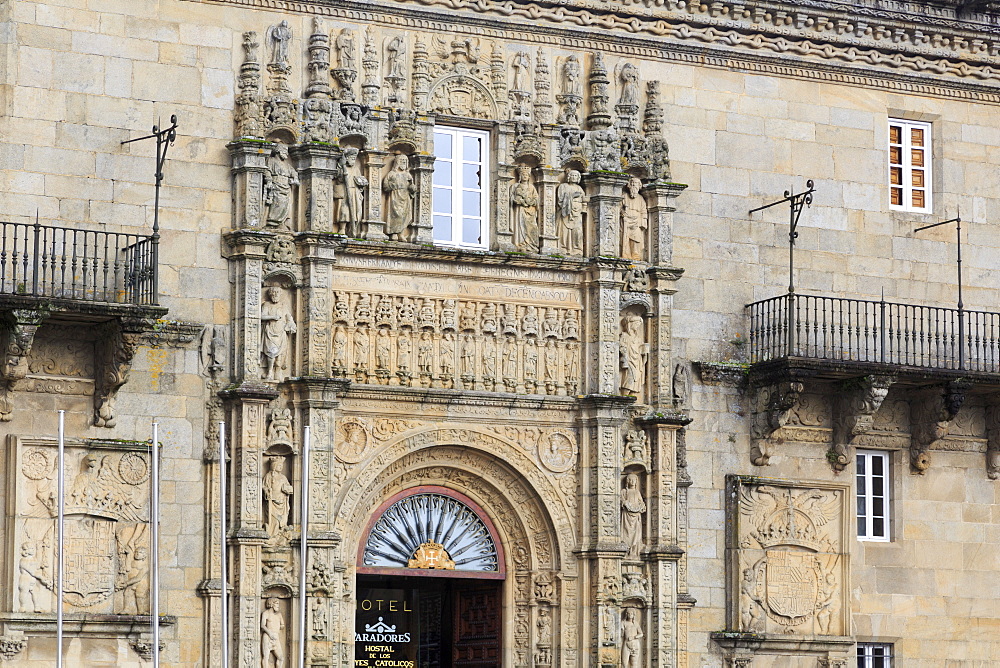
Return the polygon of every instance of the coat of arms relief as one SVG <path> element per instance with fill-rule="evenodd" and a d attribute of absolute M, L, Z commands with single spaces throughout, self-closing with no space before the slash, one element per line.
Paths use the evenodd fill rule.
<path fill-rule="evenodd" d="M 731 593 L 730 628 L 746 633 L 815 636 L 842 636 L 847 634 L 847 581 L 849 559 L 845 542 L 847 534 L 847 487 L 735 476 L 730 479 L 732 531 L 729 553 Z"/>

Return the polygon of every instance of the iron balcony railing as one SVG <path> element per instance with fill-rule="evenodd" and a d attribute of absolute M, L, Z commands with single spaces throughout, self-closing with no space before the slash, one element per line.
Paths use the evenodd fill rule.
<path fill-rule="evenodd" d="M 993 373 L 1000 373 L 1000 314 L 987 312 L 835 297 L 804 295 L 792 293 L 746 305 L 750 321 L 749 356 L 751 363 L 790 357 L 900 365 L 938 369 L 964 370 Z"/>
<path fill-rule="evenodd" d="M 0 294 L 19 295 L 96 302 L 142 305 L 156 305 L 158 300 L 157 274 L 158 262 L 158 236 L 73 229 L 37 224 L 0 222 Z"/>

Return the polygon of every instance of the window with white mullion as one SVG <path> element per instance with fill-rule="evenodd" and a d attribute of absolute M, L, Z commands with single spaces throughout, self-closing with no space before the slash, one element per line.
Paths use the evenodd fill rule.
<path fill-rule="evenodd" d="M 432 215 L 433 219 L 433 237 L 436 244 L 472 248 L 487 248 L 489 244 L 489 230 L 487 212 L 487 196 L 489 184 L 489 133 L 481 131 L 443 127 L 437 127 L 434 133 L 435 157 L 433 181 Z"/>
<path fill-rule="evenodd" d="M 887 453 L 858 451 L 856 455 L 856 481 L 857 527 L 859 540 L 874 541 L 889 541 L 889 459 Z"/>
<path fill-rule="evenodd" d="M 890 199 L 890 208 L 918 212 L 931 212 L 931 124 L 923 122 L 889 119 L 888 156 Z"/>
<path fill-rule="evenodd" d="M 859 643 L 857 649 L 857 664 L 858 668 L 892 668 L 892 645 L 883 643 Z"/>

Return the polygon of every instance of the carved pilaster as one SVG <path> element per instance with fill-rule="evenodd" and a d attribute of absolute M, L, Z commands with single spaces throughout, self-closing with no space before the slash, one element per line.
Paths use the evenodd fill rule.
<path fill-rule="evenodd" d="M 951 424 L 964 403 L 969 383 L 960 381 L 953 381 L 944 386 L 928 389 L 914 394 L 910 404 L 911 428 L 910 460 L 912 469 L 915 473 L 922 474 L 929 468 L 932 461 L 928 452 L 935 443 L 946 436 Z"/>
<path fill-rule="evenodd" d="M 428 244 L 433 243 L 433 228 L 431 207 L 433 166 L 435 159 L 433 155 L 415 155 L 410 158 L 416 193 L 414 200 L 414 223 L 415 230 L 412 236 L 413 242 Z"/>
<path fill-rule="evenodd" d="M 829 459 L 835 471 L 842 471 L 851 460 L 850 448 L 855 437 L 870 431 L 873 425 L 875 415 L 881 406 L 891 386 L 897 380 L 892 375 L 870 375 L 842 383 L 836 400 L 833 435 L 833 444 Z"/>
<path fill-rule="evenodd" d="M 493 220 L 495 225 L 494 234 L 496 240 L 494 248 L 498 250 L 508 252 L 518 250 L 512 241 L 511 216 L 511 190 L 515 177 L 514 165 L 499 164 L 496 173 L 495 203 L 493 209 L 495 213 Z M 508 138 L 512 133 L 507 133 Z"/>
<path fill-rule="evenodd" d="M 364 225 L 367 231 L 366 238 L 370 240 L 384 240 L 388 238 L 385 232 L 385 223 L 383 218 L 382 199 L 379 189 L 379 184 L 381 184 L 383 169 L 389 154 L 384 151 L 370 150 L 365 152 L 366 161 L 364 165 L 365 175 L 369 184 L 369 195 L 365 200 L 365 205 L 363 215 Z"/>
<path fill-rule="evenodd" d="M 334 260 L 334 250 L 324 237 L 300 235 L 299 242 L 302 248 L 303 262 L 303 287 L 299 290 L 303 305 L 303 313 L 308 314 L 300 329 L 303 376 L 329 376 L 331 372 L 330 352 L 332 343 L 331 338 L 333 333 L 332 320 L 331 267 Z"/>
<path fill-rule="evenodd" d="M 755 389 L 752 400 L 751 431 L 751 459 L 753 464 L 760 466 L 767 465 L 771 454 L 769 440 L 773 433 L 785 425 L 793 410 L 804 387 L 803 383 L 794 381 L 785 381 L 761 387 Z"/>
<path fill-rule="evenodd" d="M 548 167 L 540 167 L 536 169 L 540 193 L 539 202 L 540 244 L 540 253 L 549 255 L 559 253 L 558 233 L 556 221 L 556 189 L 560 182 L 562 170 Z"/>
<path fill-rule="evenodd" d="M 589 213 L 588 218 L 591 236 L 586 241 L 586 255 L 620 257 L 620 212 L 623 199 L 623 187 L 628 181 L 628 175 L 615 173 L 595 173 L 591 172 L 584 179 L 589 201 Z"/>
<path fill-rule="evenodd" d="M 315 144 L 303 144 L 292 148 L 290 152 L 298 167 L 301 192 L 305 193 L 305 220 L 304 231 L 329 232 L 333 231 L 333 204 L 332 200 L 333 180 L 341 176 L 341 171 L 339 163 L 340 152 L 332 146 Z"/>
<path fill-rule="evenodd" d="M 650 239 L 649 260 L 653 265 L 664 266 L 670 266 L 672 262 L 672 215 L 676 208 L 675 199 L 686 189 L 687 185 L 670 183 L 654 182 L 643 187 L 642 191 L 646 199 L 649 221 Z"/>
<path fill-rule="evenodd" d="M 244 230 L 224 235 L 228 247 L 228 256 L 233 272 L 233 348 L 235 352 L 232 371 L 235 382 L 261 381 L 261 362 L 260 355 L 261 325 L 260 321 L 263 268 L 267 248 L 275 237 L 273 233 L 250 230 Z"/>
<path fill-rule="evenodd" d="M 987 436 L 986 469 L 989 479 L 994 480 L 1000 479 L 1000 403 L 995 395 L 987 405 L 985 411 Z"/>
<path fill-rule="evenodd" d="M 236 141 L 227 145 L 232 159 L 232 171 L 234 180 L 233 189 L 234 204 L 232 225 L 234 229 L 261 227 L 264 218 L 263 205 L 264 196 L 263 192 L 267 158 L 271 151 L 272 144 L 262 142 Z"/>
<path fill-rule="evenodd" d="M 13 411 L 13 400 L 12 395 L 17 383 L 25 378 L 28 370 L 27 361 L 36 331 L 48 314 L 43 312 L 24 309 L 16 309 L 6 313 L 0 325 L 0 348 L 3 352 L 2 368 L 0 366 L 0 421 L 8 421 L 12 419 Z"/>
<path fill-rule="evenodd" d="M 118 391 L 127 381 L 133 358 L 144 331 L 150 327 L 141 320 L 117 319 L 102 325 L 102 332 L 95 349 L 96 353 L 94 406 L 95 410 L 95 426 L 111 428 L 115 426 L 114 403 Z"/>

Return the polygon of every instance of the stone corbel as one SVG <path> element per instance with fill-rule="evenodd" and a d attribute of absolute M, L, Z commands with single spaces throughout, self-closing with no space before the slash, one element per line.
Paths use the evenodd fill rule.
<path fill-rule="evenodd" d="M 103 325 L 96 352 L 96 379 L 94 399 L 95 413 L 95 426 L 111 428 L 115 426 L 116 420 L 113 414 L 115 399 L 118 391 L 127 381 L 133 358 L 145 329 L 140 321 L 113 320 Z"/>
<path fill-rule="evenodd" d="M 951 423 L 955 418 L 964 402 L 969 383 L 960 381 L 953 381 L 944 386 L 930 389 L 913 396 L 910 406 L 911 416 L 911 435 L 910 452 L 911 466 L 914 472 L 922 474 L 929 468 L 931 460 L 928 452 L 935 443 L 947 435 Z"/>
<path fill-rule="evenodd" d="M 994 480 L 1000 479 L 1000 406 L 999 397 L 994 397 L 991 403 L 987 404 L 985 413 L 987 438 L 986 469 L 989 479 Z"/>
<path fill-rule="evenodd" d="M 0 636 L 0 662 L 14 661 L 26 646 L 27 641 L 23 632 L 19 631 L 9 631 L 5 634 Z"/>
<path fill-rule="evenodd" d="M 152 634 L 143 632 L 136 637 L 130 638 L 129 643 L 133 650 L 145 661 L 151 661 L 153 658 L 153 643 Z M 161 652 L 165 649 L 165 645 L 162 641 L 158 644 Z"/>
<path fill-rule="evenodd" d="M 7 313 L 0 330 L 0 345 L 3 351 L 3 360 L 0 369 L 0 421 L 8 421 L 12 419 L 13 411 L 13 392 L 17 383 L 25 378 L 28 370 L 27 359 L 36 331 L 47 315 L 43 312 L 25 309 L 17 309 Z"/>
<path fill-rule="evenodd" d="M 850 461 L 850 449 L 856 436 L 867 433 L 872 429 L 875 415 L 881 406 L 891 386 L 896 380 L 895 376 L 874 374 L 865 377 L 846 381 L 842 384 L 835 405 L 835 415 L 833 429 L 833 442 L 829 457 L 833 469 L 838 472 L 844 470 Z"/>
<path fill-rule="evenodd" d="M 759 466 L 767 465 L 771 454 L 769 440 L 773 433 L 785 425 L 798 401 L 800 394 L 804 389 L 803 383 L 795 381 L 784 381 L 757 388 L 753 401 L 754 406 L 751 417 L 751 459 L 753 464 Z"/>

